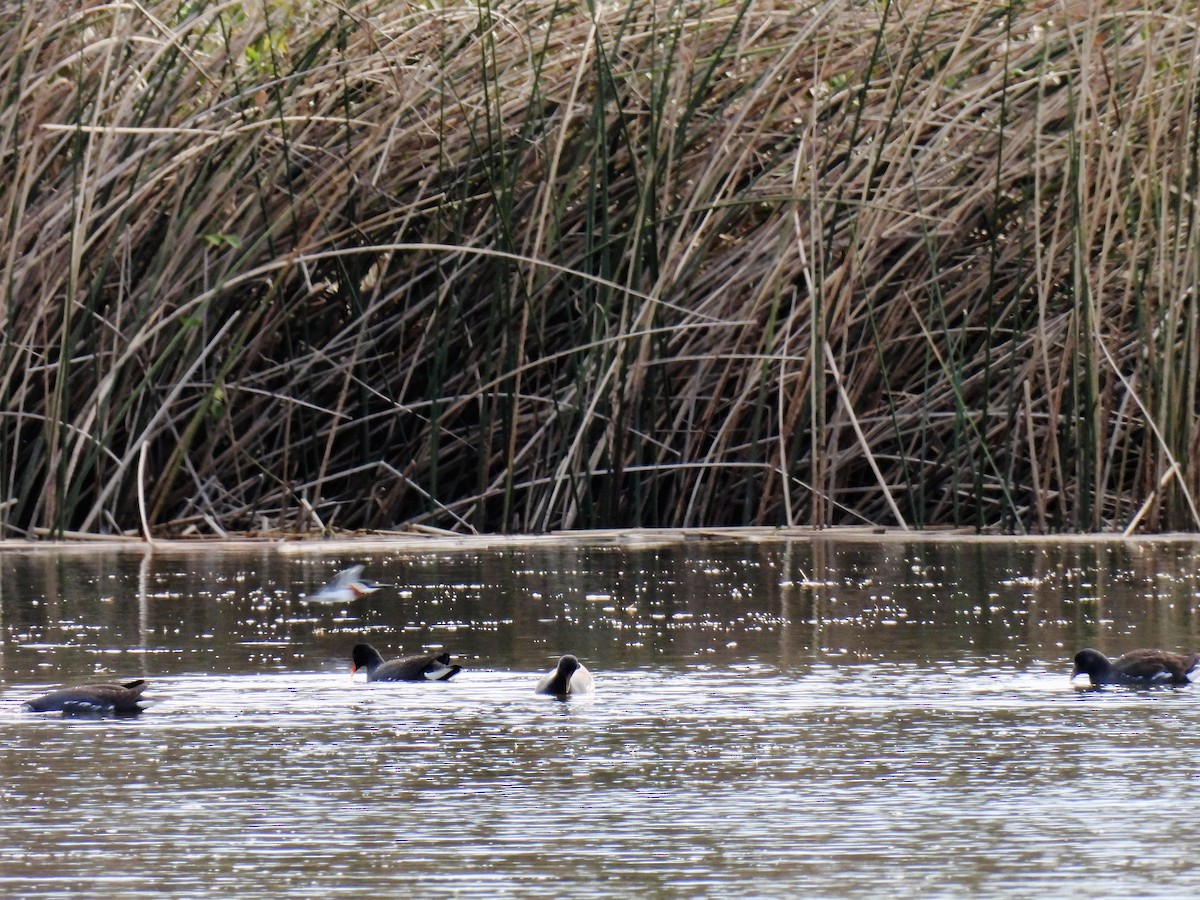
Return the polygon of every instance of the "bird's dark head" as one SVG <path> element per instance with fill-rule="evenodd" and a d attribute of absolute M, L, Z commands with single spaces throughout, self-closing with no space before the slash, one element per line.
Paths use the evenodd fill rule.
<path fill-rule="evenodd" d="M 1081 674 L 1087 674 L 1094 681 L 1098 681 L 1109 665 L 1108 659 L 1100 652 L 1090 648 L 1079 650 L 1074 659 L 1074 666 L 1071 678 L 1073 679 Z"/>
<path fill-rule="evenodd" d="M 352 672 L 356 672 L 361 668 L 371 670 L 378 666 L 383 659 L 377 650 L 369 644 L 359 643 L 352 648 Z"/>

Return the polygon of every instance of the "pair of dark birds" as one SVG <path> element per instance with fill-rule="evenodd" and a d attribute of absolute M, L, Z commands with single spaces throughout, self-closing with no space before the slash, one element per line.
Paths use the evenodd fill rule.
<path fill-rule="evenodd" d="M 461 665 L 451 664 L 449 654 L 416 655 L 388 661 L 371 645 L 362 642 L 352 649 L 353 672 L 365 670 L 368 681 L 447 681 L 461 670 Z M 592 676 L 574 655 L 568 654 L 561 657 L 554 669 L 539 681 L 536 692 L 564 698 L 569 696 L 590 693 L 594 688 Z M 389 586 L 362 579 L 364 565 L 358 564 L 337 573 L 332 580 L 318 591 L 304 598 L 304 602 L 348 602 Z"/>
<path fill-rule="evenodd" d="M 449 653 L 409 656 L 385 662 L 381 654 L 369 644 L 359 643 L 352 650 L 353 672 L 364 669 L 369 681 L 423 681 L 428 680 L 447 681 L 461 670 L 461 665 L 451 664 Z M 536 693 L 564 697 L 589 693 L 594 690 L 594 682 L 590 673 L 574 655 L 566 654 L 561 657 L 553 670 L 541 678 L 536 688 Z"/>

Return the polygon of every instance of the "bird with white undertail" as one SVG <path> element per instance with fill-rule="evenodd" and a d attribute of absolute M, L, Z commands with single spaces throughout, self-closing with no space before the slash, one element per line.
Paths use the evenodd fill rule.
<path fill-rule="evenodd" d="M 549 695 L 562 699 L 590 694 L 594 692 L 594 681 L 592 675 L 576 656 L 567 653 L 560 658 L 555 668 L 541 679 L 536 688 L 536 693 Z"/>
<path fill-rule="evenodd" d="M 1110 685 L 1145 686 L 1168 685 L 1186 685 L 1200 677 L 1200 672 L 1196 671 L 1200 655 L 1195 653 L 1183 654 L 1154 649 L 1144 649 L 1132 650 L 1117 658 L 1112 660 L 1099 651 L 1087 647 L 1075 655 L 1072 679 L 1081 674 L 1087 674 L 1093 686 Z"/>
<path fill-rule="evenodd" d="M 147 685 L 145 680 L 140 679 L 120 684 L 87 684 L 58 689 L 24 702 L 21 708 L 33 712 L 61 712 L 64 717 L 95 717 L 106 716 L 131 717 L 142 713 L 145 702 L 141 696 Z"/>
<path fill-rule="evenodd" d="M 352 648 L 352 674 L 361 670 L 366 672 L 367 681 L 448 681 L 462 669 L 460 665 L 451 663 L 449 653 L 414 655 L 388 661 L 370 644 L 360 643 Z"/>

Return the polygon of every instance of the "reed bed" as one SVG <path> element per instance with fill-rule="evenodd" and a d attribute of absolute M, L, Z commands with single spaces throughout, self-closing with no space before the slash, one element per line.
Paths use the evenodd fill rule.
<path fill-rule="evenodd" d="M 0 535 L 79 533 L 211 534 L 435 527 L 464 533 L 610 527 L 845 524 L 1017 531 L 1198 530 L 1200 325 L 1197 308 L 1200 46 L 1195 2 L 1013 3 L 726 0 L 626 0 L 622 3 L 234 2 L 68 4 L 50 1 L 0 6 L 2 292 L 0 296 Z"/>

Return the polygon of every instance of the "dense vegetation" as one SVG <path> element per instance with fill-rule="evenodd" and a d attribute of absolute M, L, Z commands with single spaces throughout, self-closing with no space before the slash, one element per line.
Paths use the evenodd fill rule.
<path fill-rule="evenodd" d="M 536 530 L 593 526 L 900 523 L 1022 530 L 1199 529 L 1200 448 L 1197 189 L 1200 178 L 1200 15 L 1194 2 L 1023 3 L 723 0 L 465 5 L 397 0 L 66 4 L 49 1 L 0 7 L 2 289 L 0 296 L 0 533 L 301 531 L 428 525 L 457 530 Z"/>

